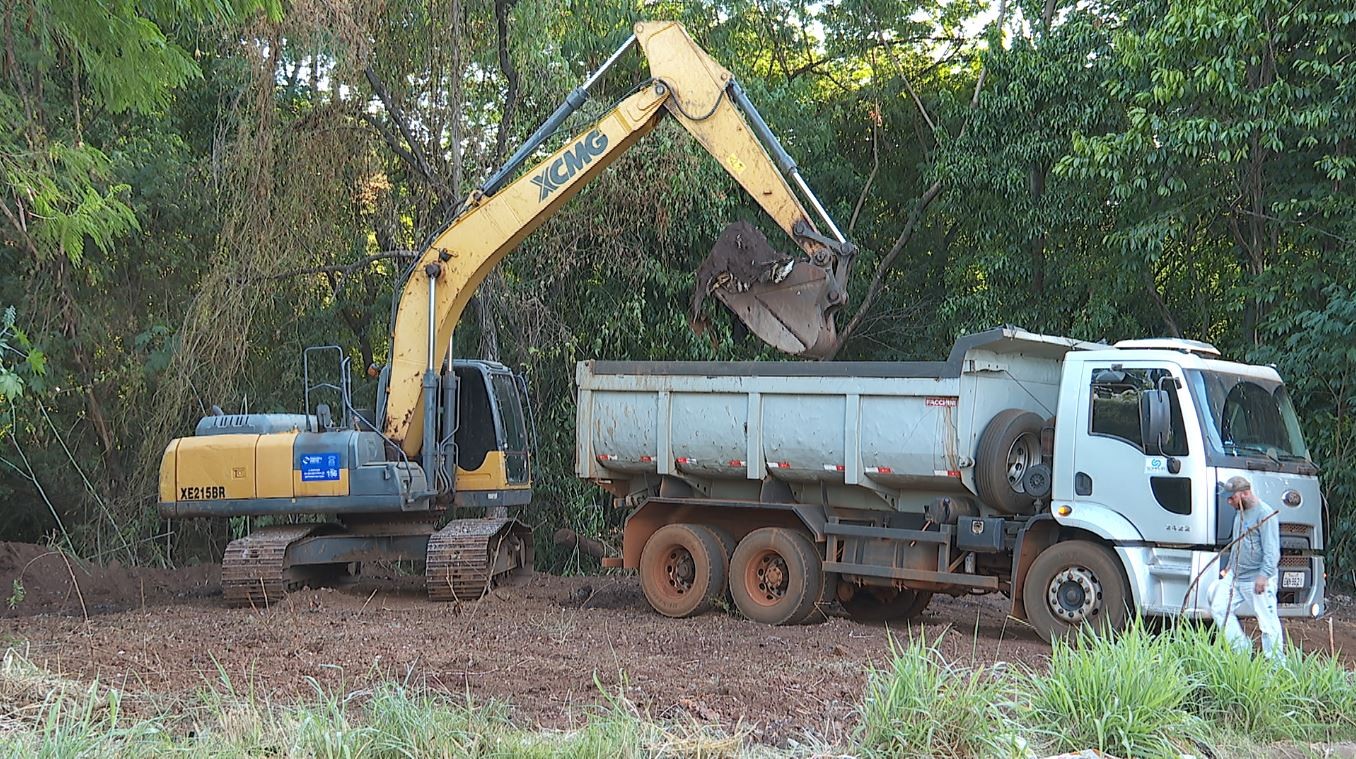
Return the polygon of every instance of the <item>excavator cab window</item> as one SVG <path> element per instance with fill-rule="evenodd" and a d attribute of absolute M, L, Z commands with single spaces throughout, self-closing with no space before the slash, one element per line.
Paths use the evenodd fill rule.
<path fill-rule="evenodd" d="M 523 406 L 525 400 L 519 396 L 519 384 L 510 373 L 496 373 L 490 376 L 495 402 L 497 406 L 503 435 L 501 440 L 506 460 L 506 475 L 508 483 L 521 484 L 529 481 L 529 440 Z"/>
<path fill-rule="evenodd" d="M 455 438 L 459 468 L 465 471 L 475 471 L 482 466 L 488 452 L 499 448 L 494 409 L 491 405 L 485 374 L 478 365 L 461 365 L 454 367 L 459 386 L 458 399 L 458 423 Z"/>

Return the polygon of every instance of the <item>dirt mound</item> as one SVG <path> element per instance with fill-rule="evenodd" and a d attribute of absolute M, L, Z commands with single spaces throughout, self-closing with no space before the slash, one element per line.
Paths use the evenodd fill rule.
<path fill-rule="evenodd" d="M 52 613 L 88 615 L 127 610 L 148 603 L 162 604 L 199 598 L 219 592 L 219 569 L 213 565 L 173 569 L 158 569 L 122 566 L 116 562 L 106 565 L 94 565 L 50 547 L 24 543 L 0 542 L 0 617 Z"/>

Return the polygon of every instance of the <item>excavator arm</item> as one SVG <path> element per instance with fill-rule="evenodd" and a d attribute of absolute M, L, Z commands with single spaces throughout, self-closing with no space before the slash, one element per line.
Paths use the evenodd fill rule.
<path fill-rule="evenodd" d="M 766 342 L 789 353 L 823 356 L 836 340 L 832 315 L 846 301 L 845 284 L 855 249 L 845 241 L 729 71 L 710 58 L 676 21 L 636 23 L 635 34 L 546 121 L 506 164 L 469 197 L 455 218 L 432 240 L 404 281 L 393 326 L 392 351 L 381 426 L 385 435 L 411 456 L 430 451 L 435 409 L 429 398 L 438 388 L 438 372 L 448 353 L 452 331 L 475 290 L 501 259 L 606 167 L 651 130 L 666 113 L 682 124 L 800 247 L 807 261 L 799 261 L 773 252 L 750 225 L 735 226 L 720 238 L 725 254 L 704 264 L 696 304 L 707 290 L 714 293 Z M 588 128 L 523 175 L 509 181 L 535 151 L 586 99 L 588 88 L 634 43 L 639 45 L 649 61 L 652 78 Z M 830 233 L 821 235 L 787 179 L 807 198 Z"/>

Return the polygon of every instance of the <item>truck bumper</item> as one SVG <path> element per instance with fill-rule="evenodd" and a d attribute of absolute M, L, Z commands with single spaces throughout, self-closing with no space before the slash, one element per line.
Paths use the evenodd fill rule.
<path fill-rule="evenodd" d="M 1116 546 L 1116 551 L 1126 571 L 1136 609 L 1144 616 L 1210 618 L 1208 597 L 1211 588 L 1220 574 L 1214 551 L 1140 546 Z M 1282 587 L 1278 589 L 1278 614 L 1284 618 L 1316 618 L 1326 613 L 1324 559 L 1320 556 L 1296 556 L 1283 556 L 1282 577 L 1300 581 L 1300 587 Z"/>

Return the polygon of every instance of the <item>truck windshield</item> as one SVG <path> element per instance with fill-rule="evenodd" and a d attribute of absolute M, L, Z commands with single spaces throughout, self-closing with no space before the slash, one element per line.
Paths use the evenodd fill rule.
<path fill-rule="evenodd" d="M 1205 435 L 1208 445 L 1223 455 L 1263 457 L 1278 461 L 1309 461 L 1309 454 L 1303 441 L 1298 420 L 1283 383 L 1276 381 L 1219 372 L 1194 370 L 1187 372 L 1189 384 L 1206 426 Z"/>

